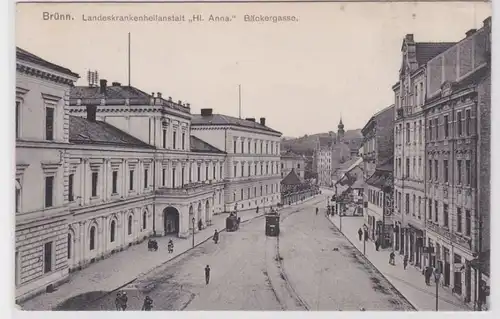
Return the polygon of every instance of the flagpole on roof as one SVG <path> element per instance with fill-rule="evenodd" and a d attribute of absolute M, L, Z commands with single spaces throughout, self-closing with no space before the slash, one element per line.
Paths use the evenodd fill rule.
<path fill-rule="evenodd" d="M 130 88 L 131 84 L 131 34 L 129 31 L 128 36 L 128 85 Z"/>
<path fill-rule="evenodd" d="M 241 86 L 239 83 L 238 87 L 239 103 L 239 117 L 241 120 Z"/>

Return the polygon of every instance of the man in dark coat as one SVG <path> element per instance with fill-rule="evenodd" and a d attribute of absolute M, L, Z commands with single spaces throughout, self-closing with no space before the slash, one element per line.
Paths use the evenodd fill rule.
<path fill-rule="evenodd" d="M 206 285 L 210 284 L 209 283 L 210 277 L 210 270 L 211 270 L 209 265 L 208 264 L 205 268 L 205 275 Z"/>
<path fill-rule="evenodd" d="M 363 232 L 361 228 L 360 227 L 358 231 L 359 241 L 363 240 L 362 239 Z"/>

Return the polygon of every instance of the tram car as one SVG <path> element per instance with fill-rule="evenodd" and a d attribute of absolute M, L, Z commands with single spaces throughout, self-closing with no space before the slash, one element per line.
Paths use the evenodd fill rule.
<path fill-rule="evenodd" d="M 266 220 L 265 231 L 266 236 L 270 236 L 275 237 L 279 236 L 280 230 L 279 225 L 280 221 L 280 217 L 279 214 L 275 213 L 273 214 L 269 214 L 265 216 Z"/>
<path fill-rule="evenodd" d="M 226 231 L 229 232 L 233 232 L 239 229 L 240 219 L 233 213 L 231 213 L 229 217 L 226 218 Z"/>

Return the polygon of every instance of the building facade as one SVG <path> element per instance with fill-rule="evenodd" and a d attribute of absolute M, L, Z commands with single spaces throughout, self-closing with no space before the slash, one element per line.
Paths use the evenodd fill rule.
<path fill-rule="evenodd" d="M 377 166 L 385 162 L 390 158 L 393 157 L 394 149 L 394 137 L 393 133 L 394 125 L 394 104 L 378 112 L 370 118 L 361 131 L 363 135 L 363 142 L 362 147 L 359 151 L 360 155 L 363 159 L 363 165 L 364 179 L 366 180 L 374 173 Z"/>
<path fill-rule="evenodd" d="M 426 222 L 425 217 L 426 201 L 425 186 L 425 127 L 424 108 L 426 93 L 426 75 L 427 62 L 431 59 L 454 45 L 454 43 L 437 43 L 415 42 L 412 34 L 407 34 L 403 41 L 402 48 L 402 64 L 399 75 L 399 81 L 392 87 L 395 95 L 394 154 L 394 194 L 395 202 L 394 249 L 399 250 L 400 254 L 409 256 L 409 263 L 420 267 L 424 266 L 423 255 Z"/>
<path fill-rule="evenodd" d="M 67 115 L 70 88 L 79 76 L 68 69 L 51 63 L 18 48 L 16 54 L 16 163 L 15 182 L 16 186 L 15 197 L 15 275 L 16 297 L 36 293 L 64 282 L 68 277 L 67 250 L 66 246 L 68 221 L 70 213 L 67 200 L 68 188 L 67 180 L 70 172 L 68 164 L 69 120 Z"/>
<path fill-rule="evenodd" d="M 70 113 L 76 116 L 83 117 L 87 116 L 89 108 L 94 108 L 96 119 L 111 125 L 155 148 L 155 156 L 153 162 L 136 164 L 134 160 L 128 161 L 124 164 L 129 174 L 137 174 L 139 179 L 145 172 L 153 174 L 151 178 L 154 182 L 154 216 L 155 224 L 154 235 L 176 234 L 181 237 L 187 237 L 193 230 L 193 217 L 196 226 L 201 219 L 203 225 L 210 224 L 212 214 L 224 211 L 224 176 L 225 153 L 191 135 L 191 116 L 189 103 L 175 102 L 170 98 L 163 98 L 161 93 L 149 95 L 138 89 L 115 82 L 109 87 L 106 80 L 100 80 L 100 86 L 78 86 L 71 90 Z M 192 142 L 197 143 L 199 147 L 191 147 Z M 195 233 L 199 227 L 194 227 Z"/>
<path fill-rule="evenodd" d="M 491 18 L 487 18 L 482 29 L 468 31 L 465 38 L 428 62 L 427 73 L 427 97 L 424 109 L 426 121 L 426 168 L 427 226 L 426 237 L 428 246 L 433 247 L 435 252 L 427 262 L 441 270 L 443 274 L 443 285 L 450 288 L 454 293 L 466 302 L 474 301 L 477 295 L 480 273 L 471 267 L 471 263 L 478 255 L 489 250 L 490 224 L 490 150 L 491 80 L 490 57 Z"/>
<path fill-rule="evenodd" d="M 305 177 L 305 170 L 306 162 L 305 157 L 294 153 L 291 150 L 286 152 L 282 152 L 280 157 L 281 173 L 281 178 L 285 178 L 293 169 L 298 177 L 303 181 Z"/>
<path fill-rule="evenodd" d="M 192 134 L 227 153 L 225 163 L 225 186 L 224 190 L 225 198 L 225 211 L 230 211 L 260 208 L 274 206 L 280 202 L 280 183 L 281 179 L 280 150 L 281 133 L 266 126 L 265 118 L 260 118 L 260 122 L 256 122 L 254 118 L 241 119 L 213 113 L 212 109 L 202 109 L 201 115 L 193 115 L 191 126 Z"/>

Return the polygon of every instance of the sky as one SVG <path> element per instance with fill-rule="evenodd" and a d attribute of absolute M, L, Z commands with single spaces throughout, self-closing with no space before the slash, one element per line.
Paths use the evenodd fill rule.
<path fill-rule="evenodd" d="M 484 19 L 491 15 L 491 4 L 482 2 L 448 3 L 361 3 L 185 4 L 18 4 L 16 10 L 16 45 L 54 63 L 67 67 L 81 76 L 78 85 L 87 85 L 86 73 L 89 69 L 98 71 L 101 79 L 128 84 L 128 33 L 131 32 L 131 84 L 146 92 L 161 92 L 163 96 L 190 103 L 192 113 L 199 113 L 201 108 L 211 108 L 217 113 L 238 116 L 238 85 L 241 85 L 241 117 L 266 118 L 266 124 L 288 136 L 294 137 L 322 132 L 335 131 L 341 115 L 346 130 L 362 128 L 373 114 L 393 103 L 394 97 L 391 87 L 396 83 L 401 62 L 401 44 L 406 33 L 413 33 L 416 42 L 460 41 L 469 29 L 481 27 Z M 187 20 L 195 14 L 201 14 L 205 21 L 196 23 L 182 22 L 97 22 L 84 20 L 99 14 L 106 15 L 184 15 Z M 268 15 L 295 16 L 298 21 L 277 23 L 245 22 L 244 15 Z M 71 20 L 43 20 L 44 12 L 70 14 Z M 211 15 L 231 17 L 231 22 L 208 22 Z"/>

